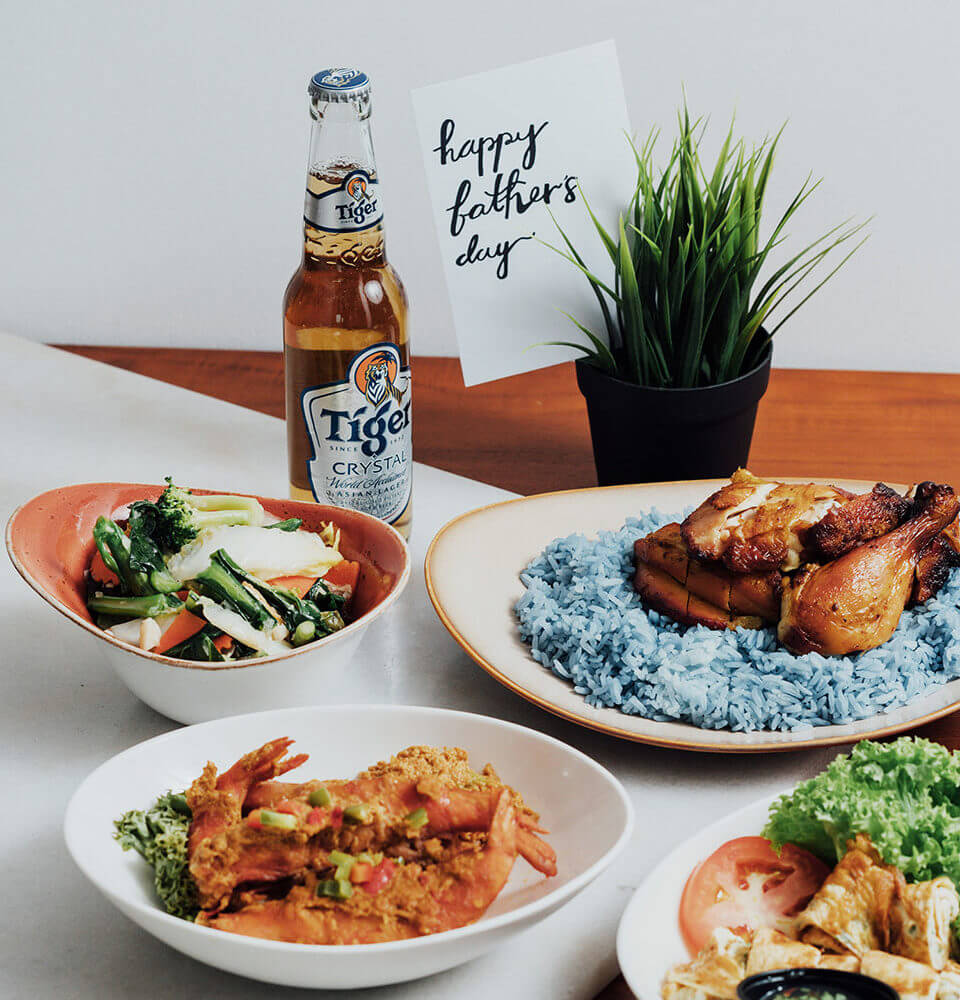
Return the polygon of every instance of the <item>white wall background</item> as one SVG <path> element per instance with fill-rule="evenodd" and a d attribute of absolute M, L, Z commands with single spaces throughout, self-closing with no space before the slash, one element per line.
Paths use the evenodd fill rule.
<path fill-rule="evenodd" d="M 780 332 L 774 357 L 778 365 L 918 370 L 960 370 L 960 337 L 957 332 L 960 131 L 957 127 L 959 6 L 939 0 L 807 0 L 803 4 L 757 0 L 495 0 L 409 0 L 348 5 L 237 0 L 230 3 L 0 0 L 0 328 L 42 341 L 279 348 L 281 292 L 298 259 L 308 121 L 305 88 L 310 73 L 329 64 L 360 64 L 374 79 L 375 137 L 388 212 L 388 249 L 410 292 L 417 353 L 456 354 L 408 91 L 417 86 L 611 37 L 616 38 L 633 126 L 640 134 L 659 122 L 669 137 L 683 83 L 694 112 L 712 114 L 717 135 L 735 107 L 743 135 L 759 139 L 789 117 L 767 209 L 782 205 L 810 170 L 826 179 L 794 230 L 798 242 L 849 216 L 876 215 L 871 240 L 839 276 Z"/>

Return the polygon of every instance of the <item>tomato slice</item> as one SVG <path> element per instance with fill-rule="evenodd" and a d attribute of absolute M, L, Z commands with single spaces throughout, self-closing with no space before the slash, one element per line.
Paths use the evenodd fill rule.
<path fill-rule="evenodd" d="M 814 855 L 791 844 L 785 845 L 779 857 L 765 838 L 754 836 L 733 839 L 724 844 L 694 869 L 687 881 L 682 895 L 679 913 L 680 931 L 692 956 L 699 952 L 715 928 L 724 927 L 733 930 L 756 930 L 766 926 L 788 931 L 794 916 L 802 910 L 823 883 L 830 871 L 829 867 Z"/>

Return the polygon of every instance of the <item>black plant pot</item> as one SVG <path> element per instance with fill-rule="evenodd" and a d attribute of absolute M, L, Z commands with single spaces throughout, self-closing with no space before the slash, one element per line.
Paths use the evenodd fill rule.
<path fill-rule="evenodd" d="M 758 405 L 768 385 L 772 352 L 769 347 L 763 360 L 749 372 L 733 380 L 714 386 L 680 389 L 639 386 L 611 376 L 582 359 L 576 362 L 577 382 L 587 404 L 597 474 L 600 485 L 726 477 L 747 462 Z"/>

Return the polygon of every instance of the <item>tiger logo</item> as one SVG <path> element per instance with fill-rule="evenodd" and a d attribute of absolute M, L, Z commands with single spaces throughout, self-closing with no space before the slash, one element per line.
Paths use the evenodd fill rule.
<path fill-rule="evenodd" d="M 358 365 L 354 373 L 354 382 L 357 388 L 373 406 L 378 406 L 390 396 L 400 405 L 407 387 L 397 386 L 397 379 L 399 374 L 397 358 L 384 350 L 369 355 Z"/>
<path fill-rule="evenodd" d="M 346 192 L 356 203 L 362 203 L 368 199 L 367 183 L 365 178 L 358 174 L 351 177 L 346 184 Z"/>

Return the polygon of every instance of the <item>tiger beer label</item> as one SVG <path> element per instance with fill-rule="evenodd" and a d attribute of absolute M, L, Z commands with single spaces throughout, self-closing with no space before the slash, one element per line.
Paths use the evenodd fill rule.
<path fill-rule="evenodd" d="M 383 215 L 378 181 L 364 170 L 356 169 L 347 174 L 341 182 L 331 185 L 313 175 L 309 177 L 305 196 L 304 219 L 310 225 L 319 230 L 332 233 L 357 232 L 369 229 L 382 223 Z"/>
<path fill-rule="evenodd" d="M 410 498 L 412 469 L 410 368 L 401 366 L 400 352 L 394 344 L 379 343 L 353 356 L 346 380 L 304 389 L 300 402 L 313 453 L 307 464 L 308 477 L 315 500 L 359 510 L 394 523 L 406 509 Z"/>

